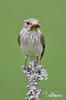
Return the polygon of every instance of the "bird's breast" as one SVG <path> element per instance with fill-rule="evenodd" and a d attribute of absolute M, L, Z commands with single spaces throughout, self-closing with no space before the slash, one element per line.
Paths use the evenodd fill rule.
<path fill-rule="evenodd" d="M 40 41 L 40 37 L 37 33 L 33 32 L 35 33 L 30 33 L 24 34 L 26 33 L 22 34 L 20 42 L 22 50 L 23 50 L 24 54 L 30 57 L 36 57 L 41 55 L 43 47 L 42 49 L 42 45 Z"/>

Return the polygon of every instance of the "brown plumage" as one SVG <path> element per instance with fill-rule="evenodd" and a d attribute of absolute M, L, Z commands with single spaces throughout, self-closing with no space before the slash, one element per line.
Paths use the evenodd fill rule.
<path fill-rule="evenodd" d="M 27 61 L 28 56 L 31 61 L 38 61 L 39 64 L 40 62 L 40 61 L 43 56 L 45 48 L 45 40 L 43 35 L 39 28 L 40 28 L 40 26 L 37 19 L 33 18 L 30 18 L 26 20 L 25 19 L 23 27 L 19 35 L 18 36 L 18 40 L 17 38 L 18 42 L 19 46 L 20 46 L 24 53 L 26 58 L 25 61 L 25 65 L 27 62 Z"/>
<path fill-rule="evenodd" d="M 17 40 L 20 47 L 20 34 L 19 33 Z"/>
<path fill-rule="evenodd" d="M 40 40 L 43 47 L 43 50 L 41 54 L 41 58 L 40 59 L 43 57 L 45 48 L 45 40 L 43 34 L 41 34 Z"/>

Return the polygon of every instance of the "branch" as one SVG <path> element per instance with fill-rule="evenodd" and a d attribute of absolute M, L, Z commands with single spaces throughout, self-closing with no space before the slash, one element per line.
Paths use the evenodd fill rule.
<path fill-rule="evenodd" d="M 22 67 L 25 75 L 26 75 L 26 77 L 28 80 L 28 86 L 27 84 L 28 91 L 27 96 L 27 100 L 40 100 L 39 97 L 40 94 L 44 92 L 43 89 L 37 89 L 38 82 L 41 80 L 47 80 L 48 79 L 48 75 L 46 70 L 45 69 L 44 70 L 42 66 L 35 62 L 30 62 L 29 66 L 24 66 Z"/>

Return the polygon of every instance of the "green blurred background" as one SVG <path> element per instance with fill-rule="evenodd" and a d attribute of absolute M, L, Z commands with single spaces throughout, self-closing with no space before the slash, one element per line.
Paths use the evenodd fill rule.
<path fill-rule="evenodd" d="M 64 98 L 46 98 L 43 93 L 40 97 L 41 97 L 41 100 L 66 100 L 66 61 L 66 0 L 0 0 L 0 100 L 25 100 L 25 95 L 27 91 L 26 89 L 27 81 L 22 70 L 21 71 L 21 67 L 24 63 L 24 54 L 22 53 L 20 48 L 17 42 L 17 38 L 18 34 L 20 31 L 21 30 L 24 19 L 31 17 L 35 17 L 35 18 L 39 19 L 41 25 L 41 29 L 44 34 L 46 42 L 45 56 L 43 58 L 41 64 L 48 70 L 49 78 L 47 81 L 40 81 L 38 87 L 45 88 L 45 90 L 50 91 L 65 95 L 64 96 Z"/>

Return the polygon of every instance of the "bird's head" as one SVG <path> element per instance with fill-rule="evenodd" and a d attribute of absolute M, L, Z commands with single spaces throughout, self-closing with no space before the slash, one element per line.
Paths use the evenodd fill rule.
<path fill-rule="evenodd" d="M 33 18 L 28 18 L 30 19 L 24 20 L 24 28 L 28 29 L 29 30 L 38 30 L 36 29 L 40 28 L 39 21 L 37 19 Z"/>

